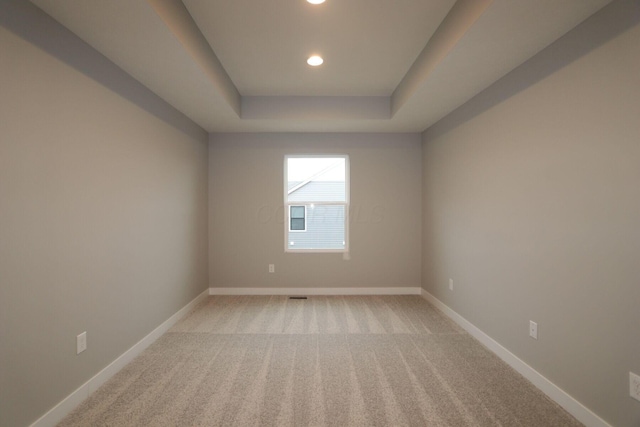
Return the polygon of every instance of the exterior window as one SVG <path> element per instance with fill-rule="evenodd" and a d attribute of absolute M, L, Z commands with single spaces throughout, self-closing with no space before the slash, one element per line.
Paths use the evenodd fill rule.
<path fill-rule="evenodd" d="M 306 224 L 305 220 L 306 216 L 306 206 L 290 206 L 290 224 L 289 231 L 306 231 Z"/>
<path fill-rule="evenodd" d="M 348 252 L 349 176 L 349 164 L 347 155 L 290 155 L 285 157 L 284 174 L 285 232 L 285 252 Z"/>

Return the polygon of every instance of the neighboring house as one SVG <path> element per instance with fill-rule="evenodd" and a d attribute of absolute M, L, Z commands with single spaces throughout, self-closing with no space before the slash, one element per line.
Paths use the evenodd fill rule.
<path fill-rule="evenodd" d="M 307 249 L 344 250 L 346 245 L 345 232 L 345 206 L 340 204 L 322 204 L 322 202 L 332 202 L 345 200 L 345 183 L 334 181 L 309 181 L 304 183 L 288 182 L 288 201 L 293 203 L 290 207 L 290 214 L 288 238 L 288 249 Z M 300 201 L 299 205 L 294 203 Z"/>

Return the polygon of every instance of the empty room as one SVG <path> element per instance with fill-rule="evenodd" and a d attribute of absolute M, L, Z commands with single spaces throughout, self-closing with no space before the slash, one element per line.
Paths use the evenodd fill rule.
<path fill-rule="evenodd" d="M 640 0 L 0 0 L 0 427 L 91 426 L 549 426 L 640 427 Z"/>

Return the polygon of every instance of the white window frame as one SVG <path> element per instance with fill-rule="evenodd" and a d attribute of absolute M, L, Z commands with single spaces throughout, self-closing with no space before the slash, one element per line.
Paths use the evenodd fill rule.
<path fill-rule="evenodd" d="M 349 226 L 350 196 L 350 160 L 348 155 L 344 154 L 292 154 L 284 156 L 284 175 L 283 179 L 284 201 L 284 220 L 286 225 L 283 227 L 284 231 L 284 251 L 287 253 L 349 253 Z M 288 158 L 341 158 L 345 159 L 345 201 L 334 202 L 312 201 L 314 200 L 289 202 L 288 199 Z M 289 241 L 288 237 L 290 232 L 298 232 L 302 230 L 289 230 L 290 226 L 290 206 L 305 206 L 305 231 L 307 228 L 307 205 L 328 205 L 332 206 L 339 205 L 344 205 L 344 248 L 340 249 L 305 249 L 289 248 Z"/>

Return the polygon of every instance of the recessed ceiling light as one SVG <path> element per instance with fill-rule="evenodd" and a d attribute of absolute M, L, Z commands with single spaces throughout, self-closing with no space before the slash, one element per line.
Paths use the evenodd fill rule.
<path fill-rule="evenodd" d="M 324 3 L 325 0 L 307 0 L 308 3 L 313 4 L 317 4 L 315 5 L 319 4 Z"/>
<path fill-rule="evenodd" d="M 318 66 L 322 64 L 323 63 L 323 59 L 319 56 L 316 55 L 312 56 L 307 59 L 307 63 L 312 66 Z"/>

